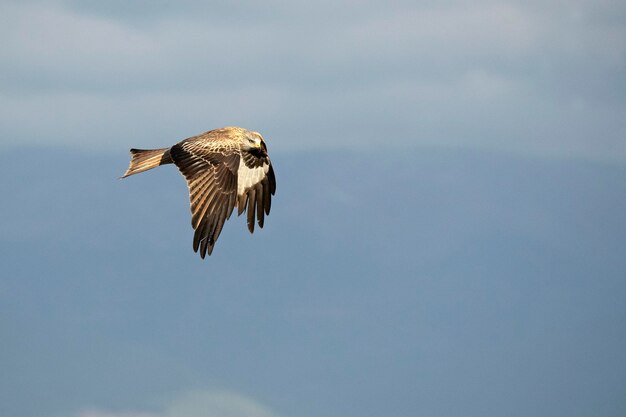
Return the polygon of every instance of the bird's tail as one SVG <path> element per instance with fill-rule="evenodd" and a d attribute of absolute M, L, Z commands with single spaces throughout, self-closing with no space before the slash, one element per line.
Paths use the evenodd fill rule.
<path fill-rule="evenodd" d="M 173 163 L 170 153 L 169 148 L 164 148 L 160 149 L 149 150 L 133 149 L 129 149 L 132 156 L 128 169 L 121 178 L 124 178 L 156 167 L 165 164 Z"/>

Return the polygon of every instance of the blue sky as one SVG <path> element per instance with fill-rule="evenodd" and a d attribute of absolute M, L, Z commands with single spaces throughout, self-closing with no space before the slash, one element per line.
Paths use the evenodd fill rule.
<path fill-rule="evenodd" d="M 621 1 L 398 1 L 294 2 L 276 1 L 204 2 L 200 1 L 154 2 L 44 1 L 2 1 L 1 10 L 0 145 L 55 144 L 99 150 L 123 149 L 133 146 L 165 145 L 200 132 L 224 125 L 241 125 L 264 133 L 276 149 L 293 149 L 427 145 L 495 149 L 532 154 L 624 162 L 626 155 L 626 7 Z"/>
<path fill-rule="evenodd" d="M 524 416 L 582 417 L 592 415 L 623 417 L 626 407 L 626 331 L 624 312 L 626 308 L 626 222 L 626 169 L 608 164 L 531 158 L 495 153 L 437 150 L 409 153 L 281 152 L 274 154 L 279 188 L 264 228 L 248 234 L 244 218 L 230 218 L 211 257 L 202 261 L 193 250 L 185 181 L 171 165 L 121 181 L 117 179 L 127 162 L 126 152 L 97 154 L 49 148 L 2 154 L 5 162 L 0 165 L 0 209 L 0 331 L 3 341 L 0 353 L 0 415 L 19 417 L 224 417 L 364 417 L 420 415 L 447 417 Z"/>
<path fill-rule="evenodd" d="M 626 5 L 621 1 L 237 1 L 4 1 L 0 1 L 0 238 L 0 370 L 0 415 L 29 417 L 364 417 L 421 415 L 446 417 L 527 416 L 623 416 L 626 412 L 626 256 Z M 240 125 L 263 133 L 276 168 L 277 193 L 264 228 L 250 236 L 241 217 L 228 221 L 212 256 L 203 262 L 192 250 L 187 190 L 183 179 L 172 165 L 121 181 L 131 147 L 164 147 L 197 133 L 227 125 Z"/>

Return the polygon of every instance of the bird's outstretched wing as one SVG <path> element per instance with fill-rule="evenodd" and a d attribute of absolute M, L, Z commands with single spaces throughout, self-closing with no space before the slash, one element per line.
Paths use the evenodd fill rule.
<path fill-rule="evenodd" d="M 185 178 L 188 184 L 192 217 L 192 226 L 195 230 L 193 244 L 194 251 L 198 251 L 203 259 L 206 254 L 210 255 L 226 221 L 230 216 L 237 201 L 237 176 L 240 160 L 240 154 L 238 148 L 211 141 L 184 141 L 173 146 L 170 150 L 171 157 Z"/>

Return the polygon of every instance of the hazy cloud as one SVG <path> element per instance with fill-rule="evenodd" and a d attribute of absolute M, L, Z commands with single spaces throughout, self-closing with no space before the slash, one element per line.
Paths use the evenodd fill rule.
<path fill-rule="evenodd" d="M 277 415 L 267 408 L 254 400 L 236 393 L 223 391 L 195 390 L 186 392 L 178 396 L 161 412 L 114 411 L 106 411 L 95 409 L 86 409 L 78 413 L 76 417 L 276 417 Z"/>
<path fill-rule="evenodd" d="M 271 136 L 272 147 L 285 148 L 422 144 L 497 148 L 523 152 L 626 160 L 626 107 L 624 65 L 626 58 L 626 7 L 617 1 L 527 2 L 484 1 L 476 2 L 397 2 L 382 6 L 377 2 L 318 2 L 303 5 L 280 1 L 204 2 L 189 1 L 177 3 L 68 1 L 12 2 L 2 4 L 0 22 L 2 75 L 0 79 L 1 144 L 47 143 L 100 148 L 163 145 L 210 128 L 230 124 L 250 126 Z"/>
<path fill-rule="evenodd" d="M 107 412 L 95 409 L 88 409 L 80 412 L 76 417 L 157 417 L 157 415 L 152 413 L 132 412 L 128 412 L 124 411 L 120 412 Z"/>

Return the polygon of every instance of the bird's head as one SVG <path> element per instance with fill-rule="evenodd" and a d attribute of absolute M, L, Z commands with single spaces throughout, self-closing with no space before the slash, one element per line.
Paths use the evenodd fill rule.
<path fill-rule="evenodd" d="M 247 131 L 244 136 L 242 146 L 243 150 L 249 151 L 253 153 L 259 153 L 264 156 L 268 155 L 267 154 L 267 149 L 265 143 L 261 134 L 257 132 Z"/>

